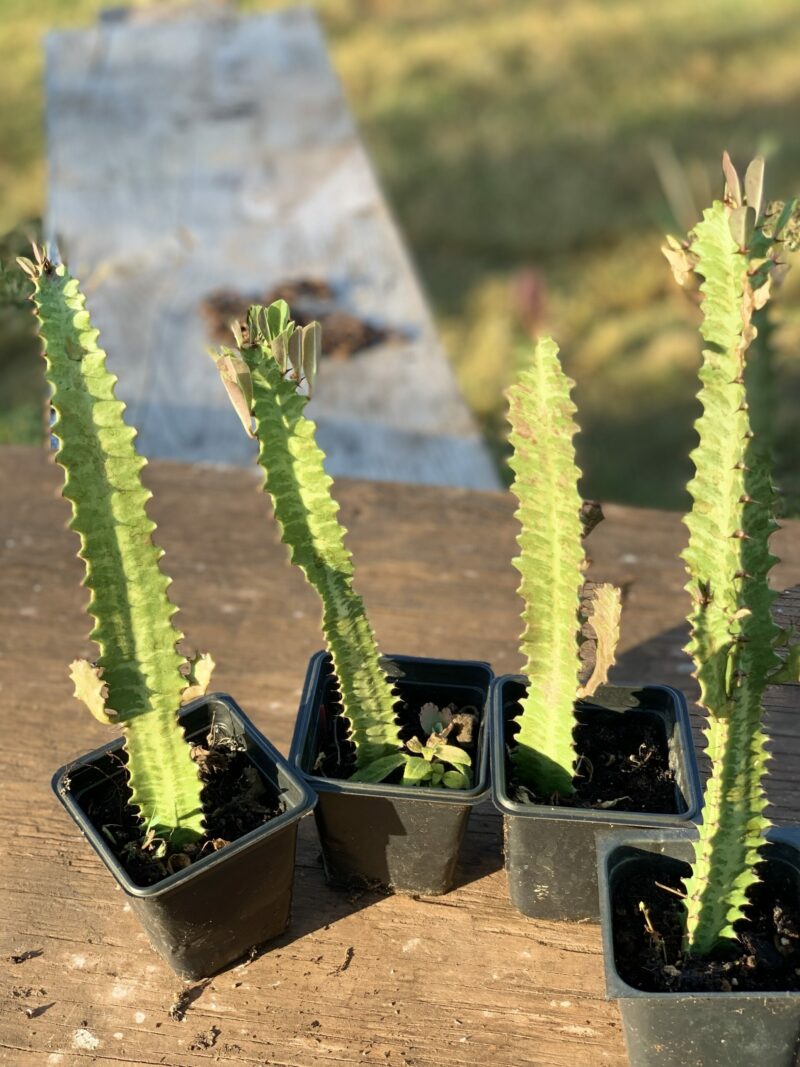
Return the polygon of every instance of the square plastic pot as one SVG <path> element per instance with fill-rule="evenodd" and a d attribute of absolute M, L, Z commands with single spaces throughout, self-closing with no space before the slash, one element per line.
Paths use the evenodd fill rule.
<path fill-rule="evenodd" d="M 151 944 L 179 976 L 192 980 L 212 975 L 243 956 L 248 950 L 281 934 L 289 921 L 292 894 L 297 822 L 315 806 L 315 794 L 274 747 L 257 730 L 230 696 L 215 693 L 188 704 L 179 714 L 189 739 L 204 737 L 212 723 L 245 746 L 249 759 L 286 808 L 281 814 L 233 842 L 149 887 L 136 884 L 123 867 L 101 832 L 87 817 L 86 808 L 93 796 L 124 778 L 122 739 L 118 739 L 62 767 L 53 778 L 53 790 L 118 883 L 150 939 Z"/>
<path fill-rule="evenodd" d="M 474 763 L 474 786 L 469 790 L 358 783 L 315 775 L 316 758 L 326 739 L 327 720 L 321 713 L 334 680 L 328 653 L 319 651 L 310 660 L 289 759 L 319 796 L 315 816 L 321 843 L 324 866 L 329 881 L 341 885 L 364 884 L 390 888 L 400 892 L 439 895 L 448 892 L 453 882 L 461 843 L 473 807 L 488 796 L 487 708 L 492 669 L 483 662 L 439 660 L 405 656 L 388 656 L 385 665 L 401 696 L 420 704 L 429 700 L 442 706 L 454 701 L 460 706 L 474 705 L 479 713 L 478 741 Z"/>
<path fill-rule="evenodd" d="M 590 715 L 592 707 L 660 723 L 668 746 L 670 764 L 676 779 L 676 814 L 666 814 L 616 811 L 521 803 L 509 797 L 506 752 L 506 727 L 510 710 L 524 694 L 528 681 L 521 675 L 505 675 L 492 683 L 490 718 L 492 791 L 494 803 L 504 816 L 504 848 L 510 898 L 517 909 L 528 917 L 545 920 L 582 921 L 599 919 L 596 853 L 597 838 L 618 827 L 689 827 L 700 811 L 702 791 L 686 702 L 681 693 L 667 686 L 601 686 L 590 701 L 580 701 L 579 711 Z"/>
<path fill-rule="evenodd" d="M 691 836 L 684 833 L 617 831 L 599 844 L 598 855 L 602 929 L 607 995 L 618 1000 L 631 1067 L 734 1067 L 739 1064 L 760 1064 L 766 1067 L 795 1067 L 800 1038 L 800 992 L 712 992 L 708 993 L 648 992 L 631 987 L 619 976 L 614 955 L 614 899 L 620 881 L 637 873 L 652 873 L 659 881 L 692 858 Z M 800 897 L 800 854 L 797 831 L 772 830 L 769 835 L 767 876 L 787 875 Z"/>

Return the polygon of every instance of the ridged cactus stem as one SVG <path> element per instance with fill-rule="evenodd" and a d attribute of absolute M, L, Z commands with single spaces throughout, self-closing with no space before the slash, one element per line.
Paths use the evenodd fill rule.
<path fill-rule="evenodd" d="M 757 880 L 756 866 L 767 826 L 764 778 L 768 759 L 762 709 L 764 690 L 781 663 L 774 649 L 779 633 L 770 613 L 774 597 L 767 578 L 775 560 L 767 546 L 773 529 L 773 493 L 765 449 L 755 447 L 749 418 L 745 383 L 746 351 L 754 336 L 753 315 L 768 299 L 772 241 L 757 226 L 759 207 L 732 201 L 715 201 L 691 235 L 692 268 L 701 276 L 704 348 L 700 373 L 702 414 L 695 425 L 700 442 L 692 454 L 696 472 L 688 487 L 694 503 L 685 521 L 690 535 L 684 557 L 689 575 L 687 589 L 692 597 L 690 651 L 708 717 L 707 738 L 712 768 L 691 876 L 686 881 L 686 950 L 705 956 L 734 934 L 733 924 L 742 917 L 748 890 Z M 741 212 L 748 209 L 751 216 L 744 227 Z"/>
<path fill-rule="evenodd" d="M 316 424 L 304 414 L 308 398 L 297 389 L 297 381 L 285 376 L 287 365 L 279 365 L 278 358 L 296 349 L 287 347 L 294 330 L 286 306 L 275 330 L 269 324 L 277 305 L 268 309 L 252 308 L 248 318 L 248 336 L 238 353 L 226 349 L 216 358 L 229 392 L 247 427 L 252 414 L 259 446 L 258 460 L 264 472 L 264 483 L 292 563 L 297 564 L 320 597 L 323 607 L 323 629 L 332 657 L 359 770 L 386 759 L 386 773 L 405 763 L 395 711 L 397 699 L 382 667 L 380 653 L 361 598 L 353 587 L 353 561 L 344 541 L 345 530 L 338 518 L 339 507 L 331 494 L 332 480 L 324 470 L 324 454 L 315 441 Z"/>
<path fill-rule="evenodd" d="M 155 525 L 145 511 L 150 494 L 141 483 L 140 473 L 146 462 L 134 449 L 135 430 L 123 421 L 124 404 L 115 397 L 116 378 L 106 369 L 106 353 L 99 348 L 80 287 L 63 265 L 55 265 L 37 250 L 36 262 L 20 261 L 34 282 L 35 313 L 40 325 L 52 402 L 57 417 L 51 430 L 59 442 L 55 460 L 65 471 L 63 494 L 72 504 L 71 528 L 78 534 L 94 626 L 91 637 L 101 650 L 96 665 L 81 660 L 71 667 L 77 694 L 101 721 L 118 723 L 124 732 L 131 801 L 141 814 L 143 830 L 176 851 L 203 835 L 200 778 L 176 714 L 189 680 L 182 670 L 189 666 L 175 646 L 181 635 L 173 624 L 174 607 L 166 594 L 170 581 L 158 567 L 162 552 L 151 540 Z"/>
<path fill-rule="evenodd" d="M 516 516 L 522 528 L 517 538 L 521 553 L 513 562 L 521 575 L 519 593 L 524 602 L 521 644 L 529 686 L 516 722 L 518 727 L 512 758 L 520 781 L 542 795 L 573 793 L 575 705 L 581 662 L 579 652 L 579 613 L 586 561 L 582 543 L 581 500 L 578 490 L 580 472 L 575 461 L 573 438 L 577 432 L 571 395 L 573 384 L 560 367 L 557 344 L 547 337 L 537 343 L 531 362 L 508 392 L 513 492 L 520 503 Z"/>

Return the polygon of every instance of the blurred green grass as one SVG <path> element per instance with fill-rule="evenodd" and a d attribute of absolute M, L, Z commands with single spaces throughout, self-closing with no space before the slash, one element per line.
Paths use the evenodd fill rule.
<path fill-rule="evenodd" d="M 800 97 L 800 21 L 795 0 L 774 0 L 757 8 L 743 0 L 678 0 L 662 5 L 620 0 L 320 0 L 316 5 L 329 36 L 333 58 L 389 199 L 418 264 L 464 390 L 499 456 L 504 446 L 502 391 L 526 349 L 511 294 L 517 273 L 532 267 L 540 281 L 539 326 L 555 333 L 574 379 L 583 430 L 579 443 L 587 496 L 661 507 L 682 507 L 689 468 L 697 359 L 696 309 L 676 287 L 658 249 L 663 231 L 680 226 L 673 214 L 689 215 L 719 190 L 719 159 L 725 146 L 742 165 L 759 149 L 769 155 L 768 192 L 784 197 L 800 190 L 800 142 L 795 135 Z M 1 1 L 0 13 L 0 233 L 40 215 L 44 193 L 40 36 L 50 28 L 91 23 L 103 5 L 92 0 Z M 791 276 L 783 291 L 778 343 L 779 404 L 774 414 L 779 484 L 788 491 L 792 510 L 800 509 L 800 436 L 794 431 L 800 411 L 800 280 Z M 4 314 L 0 335 L 0 440 L 36 436 L 38 371 L 17 310 Z M 670 207 L 654 161 L 680 161 Z M 276 0 L 244 0 L 242 11 L 287 6 Z"/>

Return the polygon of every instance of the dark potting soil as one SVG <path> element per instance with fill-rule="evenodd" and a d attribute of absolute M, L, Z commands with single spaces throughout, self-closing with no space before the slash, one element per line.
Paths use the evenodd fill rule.
<path fill-rule="evenodd" d="M 574 781 L 575 792 L 570 798 L 557 798 L 538 795 L 530 786 L 519 781 L 510 755 L 518 729 L 511 719 L 518 714 L 519 704 L 515 702 L 507 708 L 508 755 L 506 768 L 512 799 L 524 803 L 557 804 L 569 807 L 670 814 L 677 813 L 675 775 L 669 764 L 669 748 L 662 722 L 656 715 L 639 711 L 622 714 L 594 707 L 578 711 L 578 725 L 574 733 L 578 758 Z"/>
<path fill-rule="evenodd" d="M 264 779 L 242 748 L 226 734 L 215 735 L 212 729 L 204 740 L 192 742 L 192 757 L 198 765 L 203 788 L 202 795 L 205 829 L 203 837 L 180 852 L 159 857 L 159 841 L 143 841 L 141 821 L 135 809 L 128 804 L 128 790 L 121 778 L 109 779 L 107 785 L 91 791 L 83 806 L 88 817 L 103 834 L 120 862 L 134 881 L 140 886 L 150 886 L 210 853 L 218 850 L 282 813 L 286 808 L 269 782 Z"/>
<path fill-rule="evenodd" d="M 737 940 L 710 958 L 683 957 L 681 953 L 682 932 L 680 899 L 668 890 L 684 891 L 680 874 L 668 870 L 663 877 L 642 872 L 621 878 L 613 899 L 615 960 L 619 975 L 631 986 L 647 992 L 800 991 L 800 912 L 797 887 L 771 863 L 760 865 L 766 880 L 751 888 L 747 919 L 737 924 Z"/>
<path fill-rule="evenodd" d="M 356 770 L 355 745 L 348 739 L 349 724 L 343 713 L 343 707 L 335 678 L 330 676 L 326 684 L 320 709 L 320 747 L 317 755 L 313 773 L 325 777 L 347 780 Z M 477 707 L 473 705 L 462 706 L 456 701 L 448 701 L 445 687 L 436 686 L 434 692 L 426 692 L 421 686 L 419 691 L 424 694 L 424 699 L 405 700 L 401 692 L 396 709 L 396 717 L 399 724 L 401 741 L 406 742 L 415 736 L 424 746 L 427 737 L 420 724 L 419 715 L 423 703 L 432 702 L 441 708 L 445 706 L 455 707 L 456 713 L 465 714 L 465 724 L 456 728 L 447 738 L 447 743 L 463 749 L 471 755 L 473 776 L 475 771 L 479 720 Z M 383 780 L 380 785 L 400 784 L 403 773 L 402 766 Z"/>

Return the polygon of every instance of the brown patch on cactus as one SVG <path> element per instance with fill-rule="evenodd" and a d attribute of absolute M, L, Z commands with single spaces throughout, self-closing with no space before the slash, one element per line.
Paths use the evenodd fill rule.
<path fill-rule="evenodd" d="M 592 611 L 588 621 L 594 636 L 594 664 L 589 679 L 578 690 L 578 698 L 592 696 L 599 686 L 607 682 L 609 671 L 616 661 L 616 650 L 620 634 L 620 623 L 622 608 L 622 595 L 620 589 L 610 584 L 600 584 L 595 587 L 592 602 Z"/>

